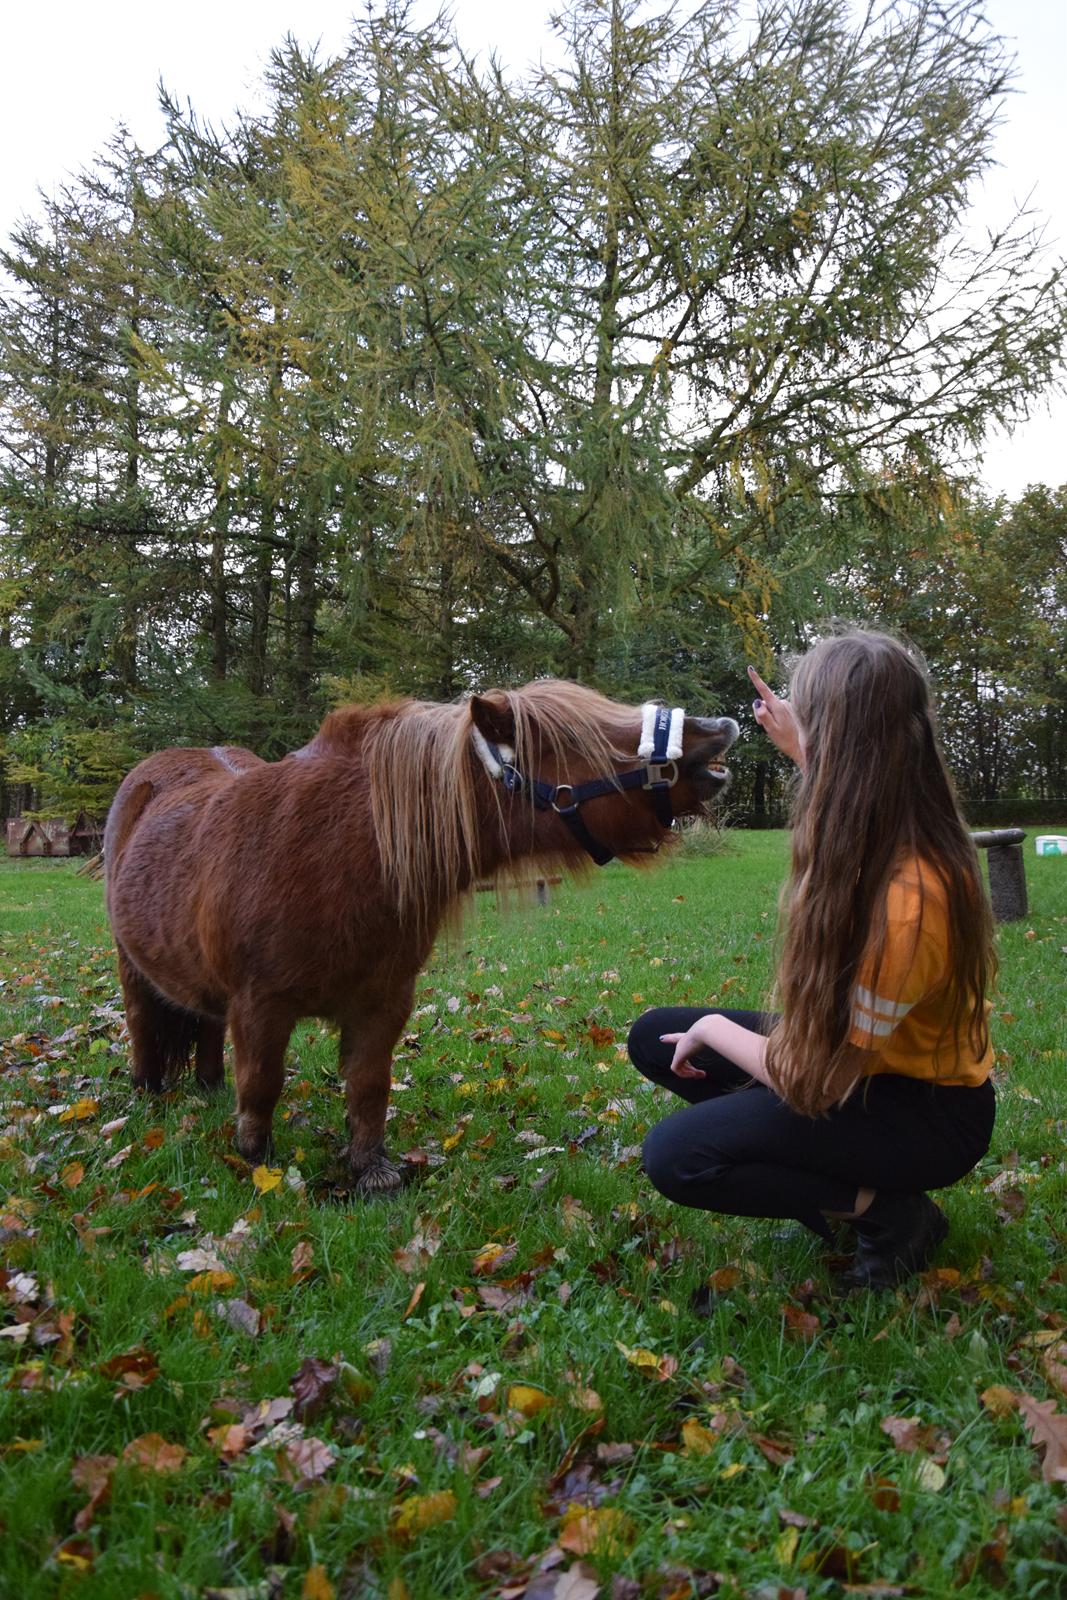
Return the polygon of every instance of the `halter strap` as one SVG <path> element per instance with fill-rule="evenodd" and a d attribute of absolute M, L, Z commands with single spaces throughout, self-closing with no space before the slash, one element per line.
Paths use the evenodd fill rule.
<path fill-rule="evenodd" d="M 472 741 L 485 769 L 509 793 L 524 793 L 538 810 L 553 809 L 597 865 L 606 865 L 616 853 L 593 836 L 578 810 L 585 801 L 613 793 L 641 788 L 648 790 L 656 818 L 668 830 L 675 820 L 670 791 L 679 776 L 677 762 L 681 758 L 684 710 L 648 703 L 642 707 L 642 730 L 638 753 L 646 765 L 607 777 L 596 777 L 574 786 L 566 783 L 553 785 L 536 778 L 528 778 L 516 767 L 514 749 L 491 742 L 476 727 L 472 727 Z"/>

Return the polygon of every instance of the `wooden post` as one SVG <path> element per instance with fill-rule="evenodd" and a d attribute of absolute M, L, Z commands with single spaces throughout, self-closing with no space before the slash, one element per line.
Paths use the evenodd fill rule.
<path fill-rule="evenodd" d="M 995 919 L 999 922 L 1017 920 L 1027 916 L 1028 904 L 1024 858 L 1022 845 L 1027 836 L 1025 830 L 1016 828 L 981 832 L 971 835 L 976 847 L 987 851 L 990 898 Z"/>

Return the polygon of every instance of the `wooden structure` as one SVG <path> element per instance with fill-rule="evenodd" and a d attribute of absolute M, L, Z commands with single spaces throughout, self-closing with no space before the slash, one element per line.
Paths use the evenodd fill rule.
<path fill-rule="evenodd" d="M 1028 904 L 1023 847 L 1027 834 L 1024 829 L 1015 828 L 984 831 L 973 834 L 972 839 L 977 848 L 986 850 L 991 904 L 995 919 L 1000 922 L 1022 919 L 1028 914 Z"/>
<path fill-rule="evenodd" d="M 92 856 L 100 850 L 103 827 L 91 819 L 82 810 L 73 823 L 61 818 L 33 819 L 26 817 L 8 818 L 6 826 L 6 849 L 9 856 L 22 857 L 60 858 L 74 856 Z"/>

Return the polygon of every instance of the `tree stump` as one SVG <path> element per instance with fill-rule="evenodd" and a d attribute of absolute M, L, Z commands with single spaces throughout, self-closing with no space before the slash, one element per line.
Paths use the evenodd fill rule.
<path fill-rule="evenodd" d="M 1025 830 L 1017 828 L 985 831 L 973 834 L 972 839 L 977 848 L 986 850 L 987 857 L 990 897 L 995 921 L 1004 922 L 1024 918 L 1028 911 L 1028 904 L 1024 857 L 1022 845 L 1027 836 Z"/>

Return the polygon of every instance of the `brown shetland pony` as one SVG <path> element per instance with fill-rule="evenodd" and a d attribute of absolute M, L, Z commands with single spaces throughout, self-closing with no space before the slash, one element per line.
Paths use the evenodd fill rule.
<path fill-rule="evenodd" d="M 313 1015 L 339 1023 L 353 1176 L 363 1190 L 390 1189 L 401 1180 L 383 1145 L 393 1049 L 411 1009 L 414 986 L 440 923 L 474 881 L 528 857 L 579 868 L 589 860 L 559 814 L 496 782 L 476 749 L 477 736 L 513 750 L 516 770 L 551 784 L 574 784 L 635 769 L 642 714 L 571 683 L 546 680 L 452 705 L 411 702 L 334 711 L 307 747 L 273 764 L 239 748 L 169 749 L 144 760 L 120 785 L 105 834 L 107 904 L 117 945 L 135 1086 L 158 1091 L 195 1049 L 195 1076 L 205 1088 L 222 1082 L 224 1030 L 232 1034 L 237 1104 L 237 1148 L 248 1161 L 262 1161 L 269 1150 L 273 1110 L 282 1091 L 285 1048 L 297 1019 Z M 737 737 L 732 720 L 687 718 L 672 796 L 675 815 L 697 814 L 726 777 L 708 767 Z M 645 788 L 593 797 L 581 807 L 586 827 L 621 857 L 646 851 L 666 836 Z"/>

